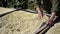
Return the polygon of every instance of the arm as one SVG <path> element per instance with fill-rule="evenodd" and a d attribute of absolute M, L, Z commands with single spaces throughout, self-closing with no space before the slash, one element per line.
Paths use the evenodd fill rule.
<path fill-rule="evenodd" d="M 36 8 L 36 9 L 38 13 L 38 17 L 41 18 L 43 17 L 43 12 L 41 8 L 37 7 Z"/>
<path fill-rule="evenodd" d="M 54 21 L 53 20 L 56 15 L 55 11 L 54 13 L 53 11 L 50 18 L 50 20 Z"/>
<path fill-rule="evenodd" d="M 55 11 L 54 13 L 53 11 L 49 19 L 46 23 L 48 25 L 52 25 L 53 24 L 53 20 L 56 15 Z"/>
<path fill-rule="evenodd" d="M 38 13 L 38 17 L 39 19 L 43 17 L 43 12 L 41 8 L 41 0 L 36 0 L 36 10 Z"/>
<path fill-rule="evenodd" d="M 56 12 L 58 11 L 58 0 L 52 0 L 52 6 L 51 13 L 52 11 L 50 19 L 45 23 L 48 25 L 52 25 L 54 17 L 56 16 Z"/>
<path fill-rule="evenodd" d="M 52 0 L 52 6 L 51 13 L 52 11 L 51 15 L 50 20 L 53 20 L 56 15 L 56 13 L 58 10 L 58 5 L 59 1 L 57 0 Z"/>

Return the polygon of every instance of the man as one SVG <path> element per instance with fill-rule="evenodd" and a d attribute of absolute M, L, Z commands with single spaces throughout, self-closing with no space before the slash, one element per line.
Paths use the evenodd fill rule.
<path fill-rule="evenodd" d="M 38 17 L 39 19 L 43 18 L 43 9 L 46 10 L 47 13 L 50 13 L 51 15 L 49 19 L 46 23 L 47 25 L 51 25 L 53 23 L 53 20 L 55 16 L 57 15 L 57 16 L 60 16 L 59 12 L 60 13 L 59 9 L 60 9 L 60 4 L 59 3 L 60 3 L 60 0 L 36 0 L 36 9 L 38 13 Z M 43 9 L 42 9 L 43 8 Z"/>

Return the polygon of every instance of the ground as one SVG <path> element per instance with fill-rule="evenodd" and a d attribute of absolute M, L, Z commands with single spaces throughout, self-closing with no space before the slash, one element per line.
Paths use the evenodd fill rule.
<path fill-rule="evenodd" d="M 37 14 L 31 13 L 21 10 L 17 11 L 15 11 L 5 15 L 1 17 L 0 18 L 0 34 L 34 34 L 39 27 L 40 27 L 42 23 L 48 20 L 49 19 L 45 14 L 44 17 L 42 19 L 38 20 L 37 18 Z M 49 28 L 49 31 L 45 34 L 59 34 L 60 32 L 60 23 L 55 24 L 50 30 Z M 16 9 L 6 8 L 0 8 L 0 15 L 4 14 L 5 13 L 10 11 L 11 10 L 12 11 Z"/>

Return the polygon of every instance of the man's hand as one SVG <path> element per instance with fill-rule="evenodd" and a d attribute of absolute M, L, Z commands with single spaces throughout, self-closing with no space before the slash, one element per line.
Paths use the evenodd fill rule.
<path fill-rule="evenodd" d="M 43 18 L 43 14 L 38 14 L 38 19 L 42 19 Z"/>
<path fill-rule="evenodd" d="M 43 12 L 41 8 L 37 7 L 36 9 L 38 13 L 38 19 L 44 18 L 43 17 Z"/>
<path fill-rule="evenodd" d="M 49 20 L 45 23 L 48 25 L 52 25 L 53 23 L 54 17 L 55 19 L 56 14 L 57 13 L 53 12 L 52 13 Z"/>
<path fill-rule="evenodd" d="M 52 20 L 48 20 L 46 23 L 47 27 L 48 26 L 53 24 L 53 21 Z"/>

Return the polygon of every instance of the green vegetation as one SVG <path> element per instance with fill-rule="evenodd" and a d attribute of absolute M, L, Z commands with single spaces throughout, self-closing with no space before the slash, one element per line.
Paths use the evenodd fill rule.
<path fill-rule="evenodd" d="M 34 1 L 26 0 L 0 0 L 0 6 L 3 7 L 14 8 L 19 8 L 26 9 L 30 9 L 34 10 L 35 9 L 34 6 Z"/>

